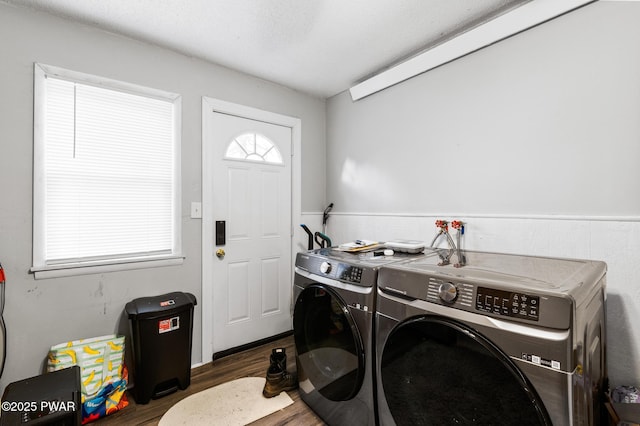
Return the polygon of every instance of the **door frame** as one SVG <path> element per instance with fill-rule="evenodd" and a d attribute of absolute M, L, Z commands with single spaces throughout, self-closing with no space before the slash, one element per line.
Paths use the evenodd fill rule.
<path fill-rule="evenodd" d="M 209 114 L 216 112 L 269 123 L 290 128 L 292 136 L 291 159 L 291 227 L 290 234 L 291 258 L 291 264 L 294 265 L 296 256 L 294 236 L 294 224 L 301 222 L 301 119 L 226 101 L 202 96 L 202 134 L 201 138 L 202 148 L 202 248 L 201 252 L 202 274 L 201 282 L 202 286 L 202 319 L 201 323 L 202 335 L 201 355 L 203 364 L 209 362 L 213 354 L 213 311 L 214 307 L 212 270 L 215 247 L 214 235 L 215 235 L 214 219 L 211 214 L 212 208 L 213 180 L 212 165 L 207 161 L 212 154 L 211 144 L 206 137 L 211 130 L 209 122 Z M 291 276 L 292 284 L 294 272 L 292 267 Z"/>

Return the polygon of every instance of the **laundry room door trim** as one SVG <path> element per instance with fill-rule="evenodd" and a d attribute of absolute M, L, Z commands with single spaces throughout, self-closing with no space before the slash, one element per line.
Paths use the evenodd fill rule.
<path fill-rule="evenodd" d="M 292 260 L 291 265 L 295 264 L 294 224 L 301 222 L 301 119 L 242 105 L 203 96 L 202 101 L 202 254 L 202 322 L 202 342 L 201 355 L 203 364 L 210 361 L 213 353 L 213 284 L 211 274 L 215 248 L 215 227 L 209 203 L 212 198 L 213 188 L 213 173 L 211 164 L 208 160 L 211 156 L 211 144 L 204 139 L 210 132 L 208 115 L 214 112 L 222 113 L 283 126 L 291 128 L 292 140 L 291 165 L 291 222 L 290 239 Z M 292 282 L 294 273 L 292 268 L 291 274 Z"/>

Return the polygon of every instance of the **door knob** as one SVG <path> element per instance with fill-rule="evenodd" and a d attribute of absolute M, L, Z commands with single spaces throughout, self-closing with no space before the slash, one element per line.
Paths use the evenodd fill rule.
<path fill-rule="evenodd" d="M 226 254 L 224 250 L 222 249 L 217 249 L 216 252 L 216 256 L 221 259 L 224 258 L 225 254 Z"/>

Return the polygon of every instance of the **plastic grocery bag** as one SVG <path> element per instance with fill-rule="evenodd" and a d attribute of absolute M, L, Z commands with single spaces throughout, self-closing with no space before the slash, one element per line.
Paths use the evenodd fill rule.
<path fill-rule="evenodd" d="M 52 346 L 48 356 L 47 371 L 50 372 L 76 365 L 81 368 L 81 382 L 83 413 L 83 424 L 89 422 L 123 408 L 129 404 L 124 393 L 127 384 L 128 376 L 124 362 L 124 336 L 107 335 L 93 338 L 71 341 Z"/>

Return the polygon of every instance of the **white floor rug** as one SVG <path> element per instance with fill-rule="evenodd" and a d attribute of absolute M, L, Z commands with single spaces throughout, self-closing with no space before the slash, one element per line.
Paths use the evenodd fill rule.
<path fill-rule="evenodd" d="M 266 398 L 261 394 L 265 383 L 265 378 L 253 377 L 246 377 L 222 384 L 190 396 L 177 403 L 166 412 L 159 422 L 159 426 L 167 426 L 188 425 L 193 426 L 200 425 L 243 426 L 293 404 L 293 400 L 284 392 L 274 398 Z"/>

